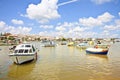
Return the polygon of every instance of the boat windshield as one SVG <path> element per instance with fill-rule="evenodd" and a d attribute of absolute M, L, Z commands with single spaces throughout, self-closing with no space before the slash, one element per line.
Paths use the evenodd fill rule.
<path fill-rule="evenodd" d="M 24 53 L 28 53 L 28 49 L 26 49 L 25 48 Z"/>
<path fill-rule="evenodd" d="M 21 49 L 17 52 L 19 53 L 23 53 L 24 49 Z"/>
<path fill-rule="evenodd" d="M 25 47 L 31 47 L 31 45 L 25 45 Z"/>
<path fill-rule="evenodd" d="M 32 49 L 31 50 L 30 48 L 29 53 L 32 53 Z"/>
<path fill-rule="evenodd" d="M 18 50 L 15 50 L 14 53 L 32 53 L 32 50 L 30 49 L 22 49 Z"/>

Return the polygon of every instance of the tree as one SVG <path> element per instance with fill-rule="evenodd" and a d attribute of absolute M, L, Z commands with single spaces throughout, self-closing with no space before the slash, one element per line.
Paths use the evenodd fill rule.
<path fill-rule="evenodd" d="M 8 39 L 9 40 L 13 40 L 16 39 L 12 36 L 9 36 Z"/>
<path fill-rule="evenodd" d="M 62 38 L 62 41 L 66 41 L 66 39 L 64 38 Z"/>

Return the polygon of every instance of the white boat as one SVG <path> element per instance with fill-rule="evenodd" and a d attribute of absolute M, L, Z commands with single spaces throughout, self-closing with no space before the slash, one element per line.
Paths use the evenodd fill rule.
<path fill-rule="evenodd" d="M 43 42 L 41 46 L 44 47 L 55 47 L 56 45 L 54 41 L 45 41 L 47 42 Z"/>
<path fill-rule="evenodd" d="M 17 64 L 21 64 L 25 62 L 31 61 L 32 60 L 37 59 L 37 52 L 35 48 L 32 44 L 26 43 L 25 44 L 21 44 L 17 46 L 16 47 L 13 53 L 10 53 L 9 55 L 13 62 L 15 62 Z"/>
<path fill-rule="evenodd" d="M 108 49 L 96 48 L 87 48 L 86 51 L 86 53 L 95 54 L 99 54 L 106 55 L 108 53 Z"/>
<path fill-rule="evenodd" d="M 88 43 L 82 42 L 84 43 L 78 43 L 80 44 L 76 45 L 77 48 L 86 49 L 88 47 Z"/>

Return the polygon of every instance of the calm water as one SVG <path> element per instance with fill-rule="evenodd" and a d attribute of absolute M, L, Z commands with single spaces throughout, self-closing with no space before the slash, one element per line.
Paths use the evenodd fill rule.
<path fill-rule="evenodd" d="M 116 43 L 118 44 L 114 44 L 110 47 L 108 55 L 89 55 L 83 50 L 81 50 L 75 47 L 69 47 L 64 45 L 59 45 L 55 47 L 40 47 L 38 43 L 37 45 L 40 50 L 38 53 L 38 57 L 37 61 L 33 61 L 29 63 L 20 65 L 13 64 L 8 55 L 8 47 L 0 47 L 2 49 L 0 52 L 0 80 L 120 80 L 120 43 Z"/>

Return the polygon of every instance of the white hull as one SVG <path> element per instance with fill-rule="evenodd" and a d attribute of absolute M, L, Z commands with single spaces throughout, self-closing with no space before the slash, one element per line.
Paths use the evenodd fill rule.
<path fill-rule="evenodd" d="M 32 55 L 25 55 L 27 56 L 23 55 L 11 55 L 10 57 L 14 63 L 15 62 L 17 64 L 21 64 L 25 62 L 30 61 L 36 59 L 36 54 Z"/>
<path fill-rule="evenodd" d="M 27 44 L 21 44 L 16 47 L 13 53 L 9 54 L 9 55 L 13 62 L 15 62 L 17 64 L 21 64 L 25 62 L 27 62 L 34 59 L 37 59 L 37 54 L 36 50 L 32 44 L 31 44 L 25 43 Z"/>

